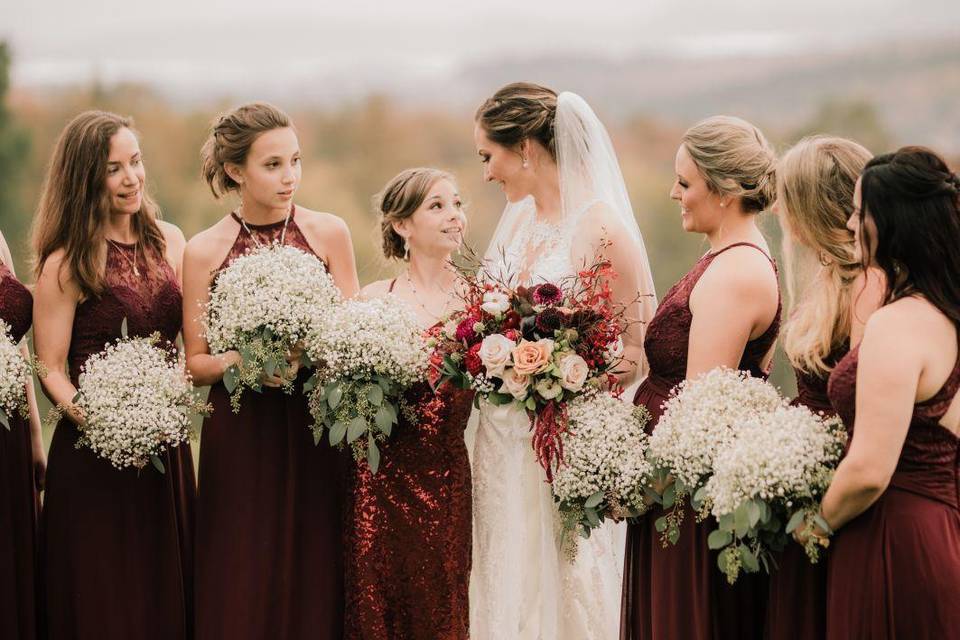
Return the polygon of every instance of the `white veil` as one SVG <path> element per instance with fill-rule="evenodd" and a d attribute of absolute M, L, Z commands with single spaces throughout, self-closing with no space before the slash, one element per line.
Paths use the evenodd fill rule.
<path fill-rule="evenodd" d="M 594 258 L 597 247 L 589 247 L 576 240 L 586 237 L 595 237 L 597 233 L 583 233 L 598 224 L 605 230 L 604 239 L 612 243 L 612 253 L 629 259 L 612 259 L 618 275 L 613 287 L 621 302 L 629 303 L 626 313 L 630 321 L 638 323 L 629 330 L 631 342 L 635 342 L 632 352 L 638 360 L 638 379 L 646 375 L 647 367 L 642 351 L 642 343 L 646 325 L 652 319 L 657 304 L 651 270 L 641 233 L 636 221 L 613 145 L 605 128 L 589 105 L 577 93 L 563 92 L 558 95 L 554 131 L 562 210 L 561 230 L 574 240 L 571 244 L 571 263 L 577 268 Z M 495 264 L 499 256 L 509 245 L 524 218 L 536 214 L 532 196 L 518 202 L 508 204 L 498 225 L 486 255 L 488 264 Z"/>

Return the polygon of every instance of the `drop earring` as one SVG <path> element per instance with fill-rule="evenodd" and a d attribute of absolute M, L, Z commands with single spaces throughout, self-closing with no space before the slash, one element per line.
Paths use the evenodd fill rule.
<path fill-rule="evenodd" d="M 409 261 L 410 253 L 409 242 L 407 238 L 404 238 L 403 244 L 404 248 L 404 260 Z"/>

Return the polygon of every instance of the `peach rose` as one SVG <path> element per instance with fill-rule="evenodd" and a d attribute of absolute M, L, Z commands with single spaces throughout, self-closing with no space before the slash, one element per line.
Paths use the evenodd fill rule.
<path fill-rule="evenodd" d="M 541 339 L 535 342 L 522 340 L 512 351 L 514 367 L 518 375 L 534 375 L 544 370 L 549 366 L 554 348 L 554 341 L 550 339 Z"/>
<path fill-rule="evenodd" d="M 482 363 L 486 369 L 488 375 L 492 376 L 501 377 L 505 368 L 510 363 L 511 351 L 515 345 L 514 341 L 510 340 L 501 334 L 491 334 L 483 339 L 478 354 Z"/>
<path fill-rule="evenodd" d="M 572 353 L 563 357 L 559 363 L 558 368 L 561 375 L 560 380 L 560 385 L 565 389 L 576 392 L 581 390 L 589 374 L 589 368 L 585 360 L 580 356 L 574 353 Z"/>
<path fill-rule="evenodd" d="M 513 396 L 516 400 L 522 400 L 527 394 L 529 383 L 529 376 L 517 374 L 513 368 L 507 368 L 502 375 L 503 382 L 499 390 L 500 393 L 506 393 Z"/>

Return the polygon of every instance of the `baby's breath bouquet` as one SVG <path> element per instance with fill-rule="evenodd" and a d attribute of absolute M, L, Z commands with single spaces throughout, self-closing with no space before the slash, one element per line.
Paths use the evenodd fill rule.
<path fill-rule="evenodd" d="M 235 260 L 216 276 L 205 313 L 205 333 L 211 353 L 216 354 L 235 349 L 241 354 L 242 364 L 228 368 L 223 377 L 224 386 L 231 395 L 231 404 L 235 412 L 239 411 L 241 393 L 245 387 L 260 391 L 262 375 L 277 375 L 284 381 L 283 387 L 289 394 L 294 386 L 287 376 L 288 364 L 286 358 L 289 352 L 301 346 L 313 323 L 329 311 L 339 299 L 340 293 L 321 261 L 316 257 L 292 246 L 273 244 L 259 247 Z"/>
<path fill-rule="evenodd" d="M 10 420 L 15 414 L 27 418 L 27 411 L 26 387 L 31 371 L 18 346 L 11 338 L 11 327 L 0 319 L 0 422 L 6 429 L 11 430 Z"/>
<path fill-rule="evenodd" d="M 721 551 L 717 562 L 731 584 L 735 582 L 741 570 L 757 572 L 761 564 L 769 573 L 773 552 L 781 550 L 789 542 L 788 535 L 804 522 L 817 524 L 829 531 L 819 512 L 819 502 L 829 485 L 844 448 L 847 434 L 840 420 L 819 415 L 802 406 L 780 406 L 771 411 L 761 413 L 737 425 L 733 440 L 716 452 L 713 462 L 713 473 L 704 486 L 704 501 L 719 524 L 708 538 L 709 547 Z M 805 547 L 811 563 L 818 561 L 820 546 L 826 542 L 811 536 Z"/>
<path fill-rule="evenodd" d="M 415 383 L 425 381 L 430 359 L 426 338 L 413 312 L 403 305 L 383 298 L 368 300 L 350 300 L 341 303 L 319 318 L 305 345 L 309 358 L 317 364 L 316 372 L 303 386 L 309 393 L 309 408 L 316 423 L 311 427 L 317 444 L 327 428 L 329 443 L 334 446 L 350 445 L 356 460 L 366 459 L 373 473 L 378 472 L 380 453 L 377 443 L 390 436 L 394 425 L 398 423 L 403 392 Z"/>
<path fill-rule="evenodd" d="M 561 436 L 564 457 L 553 475 L 552 490 L 563 522 L 564 546 L 575 556 L 575 538 L 567 545 L 566 534 L 576 530 L 584 539 L 608 516 L 635 517 L 646 511 L 644 499 L 652 468 L 645 456 L 647 437 L 644 428 L 649 419 L 647 409 L 628 404 L 606 392 L 591 391 L 573 398 L 567 405 L 568 428 Z"/>
<path fill-rule="evenodd" d="M 650 439 L 647 456 L 654 468 L 655 484 L 667 486 L 657 498 L 667 513 L 655 522 L 664 545 L 677 542 L 683 515 L 683 504 L 688 498 L 701 519 L 709 514 L 709 505 L 704 504 L 704 485 L 712 474 L 715 457 L 719 451 L 731 443 L 739 426 L 762 417 L 786 403 L 773 386 L 744 372 L 718 367 L 694 379 L 685 381 L 675 387 L 665 404 L 663 413 Z"/>
<path fill-rule="evenodd" d="M 88 358 L 81 369 L 78 392 L 72 402 L 84 419 L 77 447 L 86 446 L 120 470 L 129 467 L 141 469 L 150 461 L 159 472 L 166 471 L 160 457 L 163 452 L 190 439 L 192 414 L 207 414 L 210 408 L 196 394 L 181 357 L 177 358 L 172 349 L 162 347 L 160 335 L 156 333 L 149 337 L 124 338 L 106 346 L 104 350 Z"/>

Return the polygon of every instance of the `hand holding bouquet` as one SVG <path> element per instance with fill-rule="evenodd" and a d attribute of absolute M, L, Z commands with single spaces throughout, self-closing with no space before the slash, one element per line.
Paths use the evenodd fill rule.
<path fill-rule="evenodd" d="M 231 397 L 231 404 L 235 412 L 239 411 L 240 398 L 244 387 L 260 391 L 263 377 L 278 375 L 286 392 L 291 392 L 296 369 L 289 369 L 287 357 L 300 348 L 313 323 L 327 314 L 341 296 L 321 261 L 317 257 L 290 246 L 274 244 L 258 248 L 236 259 L 216 277 L 206 306 L 205 333 L 211 353 L 216 354 L 232 350 L 238 351 L 242 360 L 240 366 L 231 366 L 224 374 L 223 383 Z"/>

